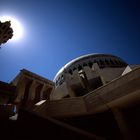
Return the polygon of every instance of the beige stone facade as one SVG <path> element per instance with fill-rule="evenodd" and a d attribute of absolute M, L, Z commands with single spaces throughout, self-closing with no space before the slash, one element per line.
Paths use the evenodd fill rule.
<path fill-rule="evenodd" d="M 20 71 L 20 72 L 10 84 L 3 84 L 7 87 L 0 91 L 1 98 L 3 97 L 3 93 L 9 93 L 2 99 L 2 105 L 6 104 L 11 103 L 12 106 L 7 106 L 7 110 L 6 115 L 8 117 L 8 112 L 12 114 L 13 112 L 13 105 L 17 107 L 16 113 L 18 113 L 22 110 L 27 111 L 24 115 L 28 112 L 32 117 L 36 115 L 43 119 L 48 121 L 50 126 L 51 122 L 53 126 L 57 125 L 66 128 L 62 131 L 68 130 L 67 131 L 73 130 L 73 135 L 80 132 L 81 138 L 84 133 L 88 139 L 94 139 L 121 140 L 140 140 L 139 130 L 140 122 L 139 118 L 140 116 L 139 110 L 140 106 L 140 65 L 129 65 L 120 58 L 115 56 L 102 54 L 90 54 L 73 60 L 62 68 L 55 77 L 54 82 L 49 80 L 34 73 L 24 69 Z M 25 119 L 20 116 L 21 122 Z M 100 137 L 93 137 L 98 136 Z"/>
<path fill-rule="evenodd" d="M 54 83 L 51 81 L 38 75 L 27 70 L 23 69 L 11 83 L 13 85 L 17 87 L 16 90 L 16 99 L 14 101 L 15 104 L 19 104 L 23 106 L 29 107 L 42 100 L 49 100 L 51 91 L 54 89 Z"/>
<path fill-rule="evenodd" d="M 104 54 L 90 54 L 88 55 L 82 56 L 73 60 L 64 66 L 57 74 L 54 79 L 55 84 L 55 88 L 53 92 L 51 94 L 51 100 L 62 99 L 62 98 L 71 97 L 75 97 L 84 95 L 105 84 L 120 76 L 123 72 L 127 65 L 127 63 L 125 62 L 120 58 L 116 56 Z"/>

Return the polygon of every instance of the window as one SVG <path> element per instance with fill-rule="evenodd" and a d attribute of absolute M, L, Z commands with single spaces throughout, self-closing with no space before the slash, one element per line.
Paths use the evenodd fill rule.
<path fill-rule="evenodd" d="M 113 65 L 114 65 L 114 63 L 110 58 L 110 64 Z"/>
<path fill-rule="evenodd" d="M 80 64 L 78 67 L 78 71 L 82 70 L 82 66 Z"/>
<path fill-rule="evenodd" d="M 84 71 L 80 71 L 79 74 L 81 81 L 82 86 L 84 89 L 88 89 L 88 80 L 85 72 Z"/>
<path fill-rule="evenodd" d="M 92 67 L 93 63 L 90 61 L 89 60 L 88 64 L 91 69 Z"/>
<path fill-rule="evenodd" d="M 73 71 L 76 70 L 76 66 L 75 68 L 74 66 Z"/>
<path fill-rule="evenodd" d="M 68 73 L 72 75 L 73 74 L 71 68 L 68 72 L 70 72 Z"/>
<path fill-rule="evenodd" d="M 61 76 L 61 80 L 64 80 L 64 76 L 62 74 Z"/>
<path fill-rule="evenodd" d="M 99 66 L 99 62 L 96 60 L 94 60 L 94 63 L 97 63 Z"/>
<path fill-rule="evenodd" d="M 100 64 L 103 65 L 104 65 L 104 61 L 103 60 L 99 60 Z"/>
<path fill-rule="evenodd" d="M 97 60 L 94 60 L 94 63 L 97 63 Z"/>
<path fill-rule="evenodd" d="M 105 60 L 105 64 L 108 65 L 110 64 L 108 60 L 106 58 Z"/>
<path fill-rule="evenodd" d="M 86 66 L 88 65 L 85 63 L 83 63 L 84 68 Z"/>
<path fill-rule="evenodd" d="M 58 85 L 58 81 L 56 79 L 56 87 Z"/>
<path fill-rule="evenodd" d="M 60 85 L 64 82 L 62 81 L 63 80 L 59 81 L 59 85 Z"/>

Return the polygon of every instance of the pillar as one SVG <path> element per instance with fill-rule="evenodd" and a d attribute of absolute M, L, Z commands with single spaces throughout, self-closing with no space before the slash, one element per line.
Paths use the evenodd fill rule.
<path fill-rule="evenodd" d="M 130 129 L 125 117 L 121 109 L 117 108 L 112 108 L 112 111 L 114 115 L 114 117 L 117 123 L 121 133 L 124 140 L 133 140 L 134 137 L 133 137 Z"/>
<path fill-rule="evenodd" d="M 36 90 L 36 89 L 39 84 L 39 83 L 34 80 L 33 80 L 32 84 L 29 90 L 29 100 L 33 101 L 35 98 L 35 96 L 36 92 L 35 94 Z"/>
<path fill-rule="evenodd" d="M 18 81 L 16 92 L 16 96 L 17 96 L 15 100 L 15 103 L 20 103 L 23 98 L 24 98 L 24 94 L 26 85 L 27 79 L 22 77 L 21 79 L 20 77 L 19 83 Z"/>

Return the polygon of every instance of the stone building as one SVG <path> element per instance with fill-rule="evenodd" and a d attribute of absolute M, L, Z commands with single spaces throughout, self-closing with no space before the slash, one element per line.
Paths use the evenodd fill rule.
<path fill-rule="evenodd" d="M 38 75 L 27 70 L 23 69 L 16 77 L 15 79 L 11 81 L 11 84 L 17 87 L 16 90 L 15 95 L 16 93 L 16 97 L 14 101 L 15 104 L 20 104 L 25 107 L 27 108 L 30 107 L 38 102 L 42 100 L 49 100 L 50 98 L 50 94 L 54 87 L 54 83 L 51 81 Z"/>
<path fill-rule="evenodd" d="M 51 91 L 52 91 L 54 87 L 54 83 L 51 81 L 38 75 L 27 70 L 23 69 L 24 70 L 21 70 L 19 74 L 9 83 L 0 82 L 0 105 L 3 106 L 4 104 L 5 108 L 5 109 L 9 110 L 10 107 L 11 109 L 9 114 L 9 118 L 13 114 L 12 110 L 14 110 L 15 109 L 11 106 L 9 105 L 16 105 L 17 110 L 15 113 L 17 113 L 19 108 L 31 108 L 38 102 L 42 100 L 49 100 Z"/>
<path fill-rule="evenodd" d="M 54 79 L 55 85 L 55 89 L 53 93 L 51 95 L 51 99 L 59 99 L 67 97 L 75 97 L 84 95 L 89 92 L 107 83 L 120 76 L 126 67 L 127 65 L 127 63 L 125 62 L 120 58 L 116 56 L 104 54 L 89 54 L 77 58 L 73 60 L 68 63 L 63 67 L 60 70 L 56 75 Z"/>
<path fill-rule="evenodd" d="M 53 82 L 36 74 L 24 69 L 20 71 L 16 78 L 9 83 L 4 83 L 0 84 L 0 93 L 0 97 L 2 97 L 1 105 L 6 108 L 9 116 L 13 116 L 14 109 L 13 105 L 16 106 L 16 113 L 18 113 L 18 117 L 14 124 L 9 121 L 3 124 L 15 128 L 11 130 L 9 127 L 5 130 L 11 133 L 14 139 L 33 139 L 40 138 L 42 139 L 47 136 L 47 139 L 69 139 L 89 140 L 87 139 L 100 140 L 139 140 L 140 138 L 139 132 L 140 128 L 140 65 L 130 65 L 120 58 L 116 56 L 107 54 L 89 54 L 77 58 L 71 61 L 61 68 L 55 77 Z M 11 110 L 9 108 L 8 104 L 12 105 Z M 2 95 L 7 92 L 9 94 Z M 5 132 L 2 128 L 3 134 Z M 5 112 L 1 112 L 3 115 Z"/>

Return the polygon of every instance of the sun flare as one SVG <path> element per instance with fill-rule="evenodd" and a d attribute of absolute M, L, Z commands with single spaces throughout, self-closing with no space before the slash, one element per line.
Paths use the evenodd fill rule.
<path fill-rule="evenodd" d="M 0 16 L 0 21 L 3 22 L 7 21 L 11 21 L 11 26 L 13 30 L 13 36 L 11 40 L 14 41 L 20 40 L 23 36 L 23 29 L 22 25 L 16 18 L 9 16 L 2 16 L 1 18 Z"/>

